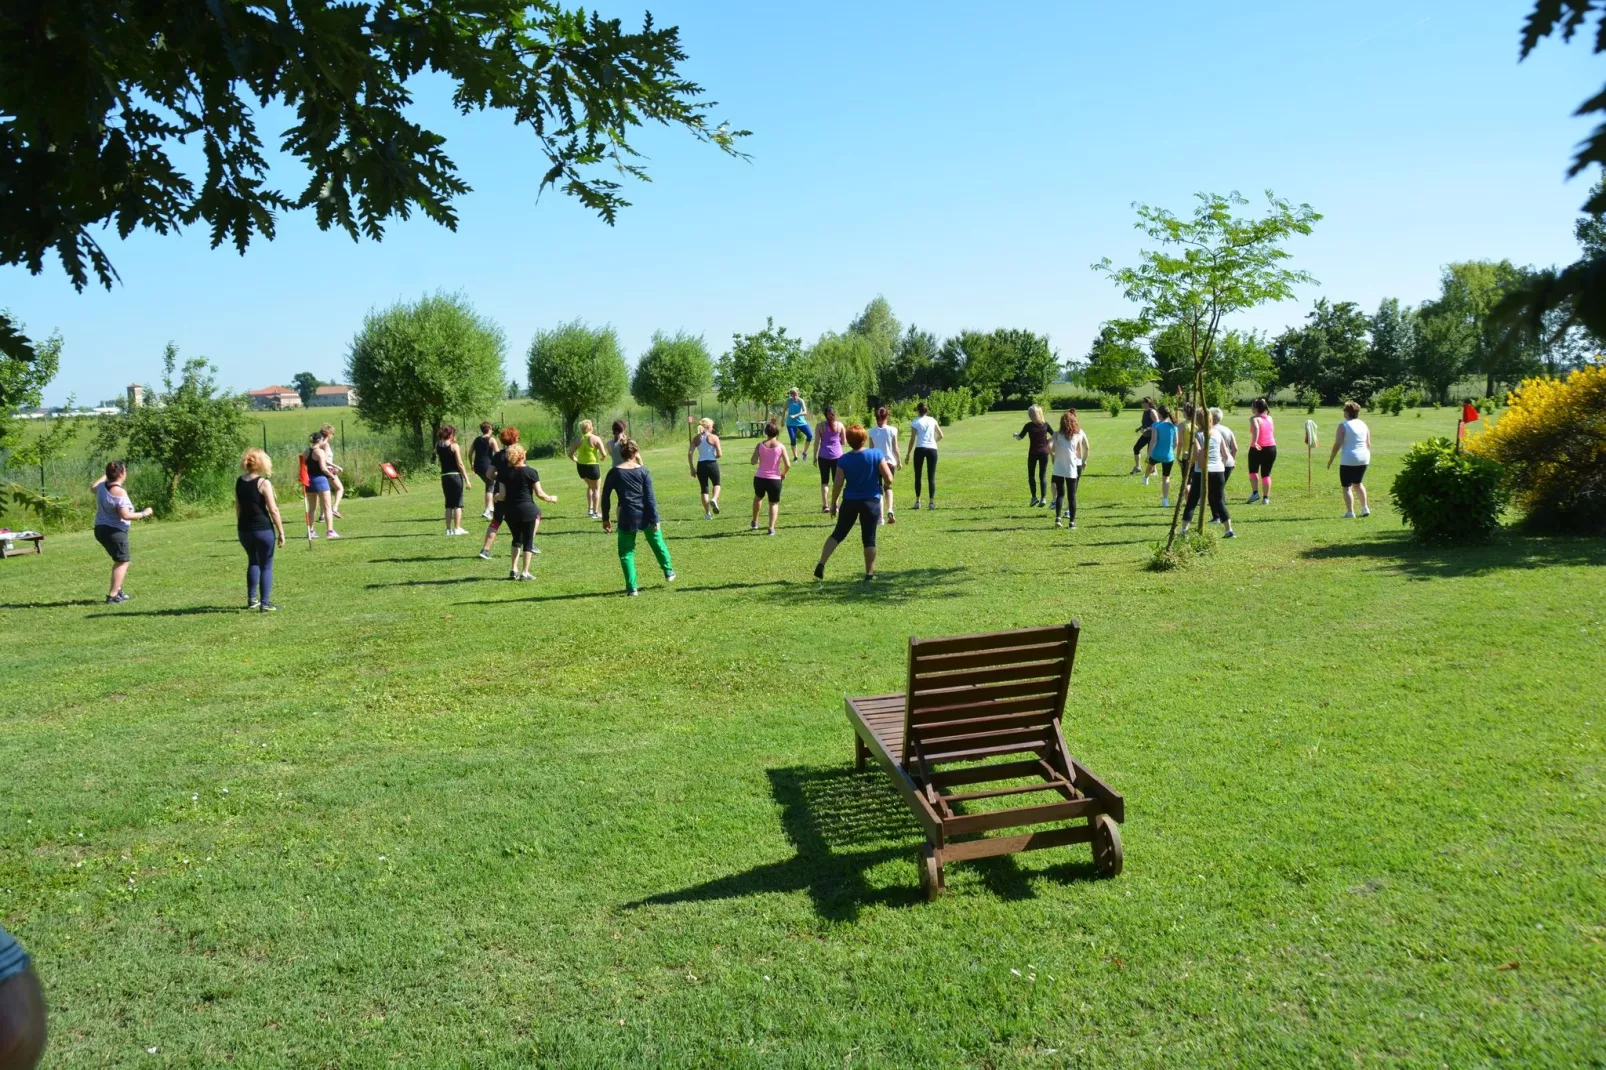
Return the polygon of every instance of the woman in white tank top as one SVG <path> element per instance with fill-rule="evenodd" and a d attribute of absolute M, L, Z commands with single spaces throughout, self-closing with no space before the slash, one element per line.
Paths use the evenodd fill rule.
<path fill-rule="evenodd" d="M 1366 517 L 1370 515 L 1364 477 L 1370 462 L 1370 431 L 1365 422 L 1359 419 L 1360 407 L 1356 402 L 1346 402 L 1344 406 L 1345 419 L 1336 430 L 1327 468 L 1331 469 L 1335 457 L 1340 463 L 1341 486 L 1346 507 L 1345 519 L 1357 517 L 1355 507 L 1357 497 L 1360 508 L 1359 516 Z"/>

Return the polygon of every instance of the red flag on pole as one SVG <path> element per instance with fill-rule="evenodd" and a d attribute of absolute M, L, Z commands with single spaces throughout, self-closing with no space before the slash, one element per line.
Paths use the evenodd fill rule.
<path fill-rule="evenodd" d="M 1464 423 L 1477 422 L 1480 418 L 1479 410 L 1469 402 L 1464 405 L 1462 419 Z"/>

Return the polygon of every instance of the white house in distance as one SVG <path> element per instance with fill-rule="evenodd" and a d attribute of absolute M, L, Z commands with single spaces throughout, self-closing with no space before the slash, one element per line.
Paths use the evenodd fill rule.
<path fill-rule="evenodd" d="M 259 409 L 280 410 L 298 408 L 302 406 L 300 395 L 295 389 L 279 385 L 274 385 L 247 392 L 251 408 Z"/>
<path fill-rule="evenodd" d="M 354 389 L 350 386 L 345 384 L 328 384 L 317 387 L 312 404 L 319 407 L 340 406 L 351 406 L 356 404 L 358 396 Z"/>

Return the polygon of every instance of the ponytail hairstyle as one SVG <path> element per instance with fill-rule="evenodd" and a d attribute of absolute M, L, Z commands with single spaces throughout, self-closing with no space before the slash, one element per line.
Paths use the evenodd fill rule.
<path fill-rule="evenodd" d="M 875 418 L 878 426 L 885 425 L 889 418 L 889 409 L 885 406 L 879 406 L 875 412 Z"/>
<path fill-rule="evenodd" d="M 269 455 L 259 447 L 251 447 L 245 451 L 242 457 L 241 466 L 243 472 L 251 473 L 265 478 L 271 476 L 272 464 Z"/>
<path fill-rule="evenodd" d="M 823 409 L 822 415 L 823 415 L 827 424 L 834 424 L 837 420 L 836 413 L 833 406 L 827 404 Z"/>
<path fill-rule="evenodd" d="M 612 422 L 612 432 L 613 436 L 617 441 L 626 432 L 626 423 L 622 420 L 617 419 Z"/>
<path fill-rule="evenodd" d="M 492 423 L 488 421 L 481 421 L 480 428 L 481 433 L 487 435 L 491 433 L 493 429 Z"/>
<path fill-rule="evenodd" d="M 923 400 L 917 403 L 917 414 L 920 416 L 925 416 L 929 414 L 929 405 Z"/>
<path fill-rule="evenodd" d="M 1162 421 L 1172 421 L 1172 414 L 1169 408 L 1166 404 L 1162 403 L 1157 408 L 1158 417 Z"/>
<path fill-rule="evenodd" d="M 714 428 L 714 421 L 710 418 L 704 417 L 699 420 L 698 427 L 705 433 L 711 433 Z"/>
<path fill-rule="evenodd" d="M 639 457 L 639 445 L 633 440 L 626 439 L 620 445 L 619 450 L 622 460 L 627 460 Z"/>
<path fill-rule="evenodd" d="M 1256 398 L 1252 403 L 1251 408 L 1253 413 L 1257 415 L 1266 415 L 1268 411 L 1269 406 L 1264 398 Z"/>
<path fill-rule="evenodd" d="M 448 424 L 441 426 L 438 433 L 438 440 L 442 443 L 450 443 L 455 441 L 457 432 L 455 426 Z"/>

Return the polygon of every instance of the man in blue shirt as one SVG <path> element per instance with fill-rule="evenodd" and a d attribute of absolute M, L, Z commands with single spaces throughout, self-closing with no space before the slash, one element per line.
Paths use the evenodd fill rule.
<path fill-rule="evenodd" d="M 866 582 L 874 579 L 876 556 L 876 534 L 880 518 L 882 490 L 893 478 L 882 452 L 867 446 L 869 435 L 860 424 L 852 424 L 844 433 L 850 452 L 839 458 L 833 484 L 832 506 L 837 509 L 837 525 L 825 544 L 814 574 L 817 579 L 823 579 L 825 565 L 839 544 L 847 537 L 856 521 L 860 524 L 864 553 Z"/>

